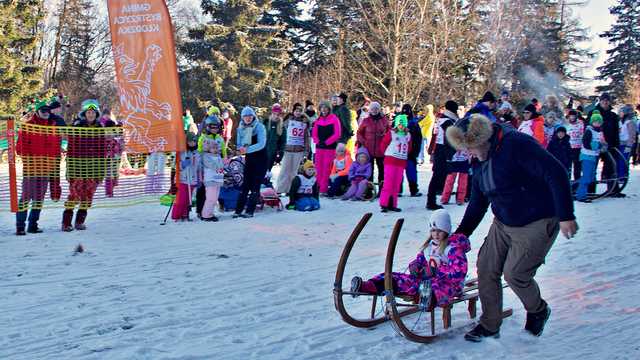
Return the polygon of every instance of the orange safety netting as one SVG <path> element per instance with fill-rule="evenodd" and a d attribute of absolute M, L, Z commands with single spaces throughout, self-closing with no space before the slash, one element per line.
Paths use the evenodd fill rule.
<path fill-rule="evenodd" d="M 44 125 L 32 120 L 27 122 L 19 121 L 13 126 L 13 121 L 0 121 L 0 150 L 5 150 L 8 154 L 0 164 L 0 210 L 24 211 L 29 208 L 58 207 L 86 209 L 90 207 L 116 207 L 147 202 L 157 202 L 160 196 L 170 191 L 174 158 L 171 153 L 129 154 L 125 152 L 125 129 L 121 126 L 106 127 L 98 126 L 60 126 Z"/>

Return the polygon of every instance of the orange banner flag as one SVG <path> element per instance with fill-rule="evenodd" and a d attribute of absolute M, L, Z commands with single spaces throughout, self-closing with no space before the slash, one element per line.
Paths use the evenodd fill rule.
<path fill-rule="evenodd" d="M 147 153 L 159 151 L 182 151 L 186 148 L 182 116 L 182 106 L 176 60 L 173 28 L 168 10 L 163 0 L 107 0 L 111 35 L 120 107 L 118 117 L 124 124 L 126 151 Z"/>

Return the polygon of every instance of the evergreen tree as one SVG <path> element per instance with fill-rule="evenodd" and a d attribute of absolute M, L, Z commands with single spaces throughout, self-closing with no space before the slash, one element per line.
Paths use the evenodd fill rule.
<path fill-rule="evenodd" d="M 34 32 L 44 13 L 42 10 L 43 2 L 34 0 L 5 0 L 0 2 L 0 52 L 0 113 L 17 115 L 29 99 L 36 95 L 41 88 L 41 69 L 38 65 L 33 63 L 33 50 L 41 34 Z"/>
<path fill-rule="evenodd" d="M 54 85 L 60 90 L 69 95 L 72 103 L 80 103 L 87 95 L 96 96 L 99 91 L 95 87 L 98 74 L 103 70 L 111 55 L 108 39 L 108 32 L 104 23 L 98 15 L 96 5 L 91 0 L 64 0 L 61 5 L 59 28 L 60 37 L 59 46 L 60 67 L 53 80 Z"/>
<path fill-rule="evenodd" d="M 598 68 L 600 74 L 597 78 L 601 80 L 610 80 L 609 84 L 598 88 L 599 91 L 611 91 L 617 96 L 624 96 L 626 93 L 625 79 L 628 75 L 628 71 L 632 69 L 638 64 L 640 64 L 640 0 L 618 0 L 618 5 L 614 6 L 609 9 L 611 14 L 617 17 L 616 23 L 610 29 L 599 36 L 608 39 L 612 48 L 606 51 L 609 56 L 604 65 Z"/>
<path fill-rule="evenodd" d="M 310 18 L 303 19 L 303 11 L 299 5 L 302 3 L 308 3 L 308 1 L 304 2 L 287 0 L 273 0 L 271 3 L 271 9 L 264 14 L 262 23 L 265 25 L 278 26 L 282 26 L 282 30 L 280 31 L 279 38 L 290 42 L 292 46 L 289 52 L 290 58 L 287 67 L 298 66 L 309 63 L 312 48 L 314 47 L 314 35 L 316 27 L 315 22 Z"/>
<path fill-rule="evenodd" d="M 268 24 L 272 18 L 265 16 L 271 9 L 271 1 L 252 1 L 238 0 L 218 1 L 202 0 L 201 6 L 204 13 L 212 18 L 209 23 L 189 31 L 189 39 L 180 46 L 180 50 L 191 65 L 181 71 L 181 82 L 185 103 L 190 107 L 195 108 L 211 102 L 223 106 L 232 103 L 240 106 L 251 105 L 262 107 L 269 106 L 283 95 L 278 87 L 281 82 L 283 71 L 289 60 L 288 51 L 291 45 L 288 41 L 279 36 L 285 28 L 280 24 Z"/>

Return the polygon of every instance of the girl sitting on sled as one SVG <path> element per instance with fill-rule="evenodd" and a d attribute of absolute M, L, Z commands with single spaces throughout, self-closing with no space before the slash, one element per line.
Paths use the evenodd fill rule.
<path fill-rule="evenodd" d="M 449 235 L 451 231 L 451 221 L 450 216 L 446 210 L 441 209 L 434 212 L 429 220 L 430 236 L 422 246 L 415 259 L 408 265 L 409 273 L 393 273 L 393 285 L 394 295 L 406 296 L 418 298 L 421 281 L 429 279 L 431 284 L 432 296 L 436 300 L 431 303 L 441 307 L 447 307 L 454 298 L 462 294 L 467 270 L 467 262 L 466 253 L 470 251 L 470 242 L 464 235 L 458 234 Z M 384 291 L 384 272 L 366 281 L 357 276 L 352 279 L 350 291 L 381 295 Z"/>

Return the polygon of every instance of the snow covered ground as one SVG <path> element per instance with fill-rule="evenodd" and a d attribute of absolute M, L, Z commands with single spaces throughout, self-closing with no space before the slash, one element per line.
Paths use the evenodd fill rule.
<path fill-rule="evenodd" d="M 418 345 L 396 335 L 388 323 L 371 330 L 353 328 L 342 321 L 333 306 L 332 290 L 336 267 L 345 239 L 364 212 L 373 211 L 375 215 L 353 250 L 345 276 L 347 281 L 354 275 L 370 276 L 383 270 L 387 240 L 396 218 L 407 218 L 396 257 L 403 268 L 426 236 L 425 198 L 400 198 L 401 214 L 379 214 L 377 204 L 321 200 L 322 210 L 311 213 L 265 211 L 253 218 L 232 220 L 228 212 L 219 223 L 193 222 L 158 226 L 167 208 L 155 205 L 89 211 L 87 232 L 60 233 L 60 209 L 43 211 L 44 234 L 19 238 L 13 236 L 14 217 L 9 213 L 0 213 L 0 359 L 450 359 L 640 359 L 640 305 L 640 223 L 640 171 L 634 170 L 626 199 L 606 199 L 590 204 L 576 204 L 580 231 L 575 239 L 558 238 L 537 278 L 553 313 L 542 338 L 529 337 L 522 329 L 526 313 L 511 291 L 506 289 L 505 305 L 514 308 L 514 316 L 505 320 L 501 338 L 474 345 L 463 340 L 462 333 L 471 326 L 463 304 L 453 309 L 453 330 L 436 344 Z M 492 218 L 488 216 L 473 237 L 469 276 L 474 276 L 476 255 Z M 464 207 L 449 206 L 455 223 L 461 219 Z M 87 252 L 73 256 L 73 248 L 82 242 Z M 423 167 L 420 175 L 424 192 L 429 175 Z"/>

